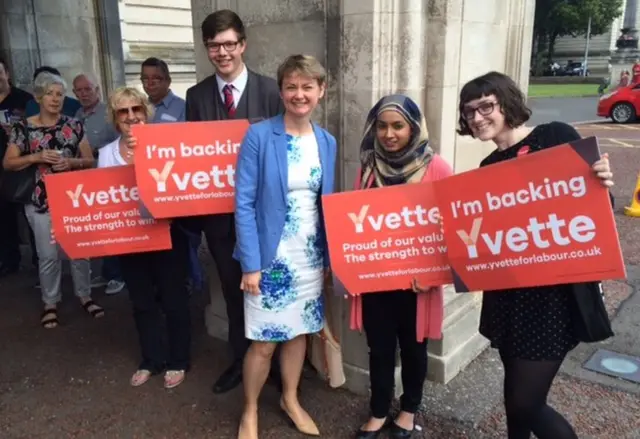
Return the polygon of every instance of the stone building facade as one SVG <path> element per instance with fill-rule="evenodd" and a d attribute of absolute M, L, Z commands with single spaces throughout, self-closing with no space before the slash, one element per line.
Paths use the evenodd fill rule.
<path fill-rule="evenodd" d="M 310 54 L 321 60 L 328 70 L 328 94 L 314 117 L 337 137 L 339 146 L 338 184 L 343 190 L 351 187 L 358 165 L 358 150 L 365 117 L 371 106 L 383 95 L 394 92 L 406 93 L 417 101 L 426 113 L 432 145 L 459 172 L 474 168 L 494 146 L 456 135 L 457 101 L 461 85 L 476 76 L 491 70 L 506 72 L 527 90 L 535 0 L 303 0 L 285 2 L 277 0 L 26 0 L 22 2 L 0 0 L 0 53 L 9 59 L 16 84 L 28 86 L 33 70 L 44 63 L 58 67 L 67 79 L 82 70 L 96 71 L 106 91 L 125 82 L 138 85 L 138 66 L 141 60 L 153 54 L 169 61 L 178 95 L 194 80 L 203 78 L 213 73 L 201 43 L 200 24 L 205 16 L 216 9 L 227 8 L 235 10 L 246 21 L 248 40 L 246 60 L 251 69 L 274 77 L 279 62 L 292 53 Z M 429 379 L 447 383 L 486 347 L 487 343 L 477 332 L 481 294 L 456 294 L 448 287 L 445 296 L 444 338 L 429 345 Z M 343 355 L 350 390 L 362 392 L 367 390 L 367 352 L 364 335 L 348 330 L 348 310 L 342 298 L 332 298 L 333 328 L 344 346 Z M 226 325 L 222 297 L 212 271 L 211 304 L 205 312 L 210 335 L 224 338 Z"/>

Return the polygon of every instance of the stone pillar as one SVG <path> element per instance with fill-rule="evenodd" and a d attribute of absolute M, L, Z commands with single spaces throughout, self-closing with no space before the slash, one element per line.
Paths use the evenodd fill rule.
<path fill-rule="evenodd" d="M 96 24 L 96 13 L 93 2 L 82 0 L 56 0 L 56 2 L 31 0 L 0 0 L 0 32 L 2 44 L 2 53 L 10 60 L 14 81 L 18 86 L 30 90 L 33 71 L 40 65 L 48 65 L 58 68 L 65 79 L 70 82 L 75 75 L 81 71 L 92 71 L 100 80 L 102 76 L 100 54 L 96 44 L 99 39 Z M 71 84 L 67 93 L 71 94 Z"/>
<path fill-rule="evenodd" d="M 394 92 L 405 93 L 415 99 L 425 111 L 434 148 L 459 172 L 477 167 L 480 161 L 494 146 L 457 136 L 457 103 L 460 86 L 475 76 L 493 70 L 507 72 L 526 90 L 527 85 L 535 0 L 428 0 L 384 0 L 374 1 L 330 0 L 305 0 L 284 6 L 277 0 L 192 0 L 193 25 L 196 44 L 198 79 L 212 72 L 201 45 L 200 24 L 205 16 L 217 8 L 230 8 L 238 12 L 248 27 L 247 64 L 253 69 L 274 77 L 277 65 L 287 55 L 301 52 L 317 56 L 329 71 L 329 94 L 315 117 L 339 139 L 339 185 L 343 190 L 351 187 L 358 165 L 358 151 L 365 117 L 373 104 L 383 95 Z M 429 348 L 429 379 L 446 383 L 486 347 L 487 342 L 477 333 L 480 293 L 457 295 L 449 286 L 445 294 L 444 339 L 431 342 Z M 357 392 L 366 392 L 368 388 L 368 356 L 364 335 L 348 330 L 348 309 L 337 295 L 332 303 L 340 318 L 335 332 L 341 335 L 344 362 L 348 388 Z M 216 283 L 211 290 L 212 304 L 207 312 L 209 333 L 224 336 L 224 305 Z"/>
<path fill-rule="evenodd" d="M 125 77 L 124 58 L 119 13 L 118 0 L 96 0 L 96 11 L 98 34 L 98 41 L 100 49 L 103 78 L 102 84 L 103 100 L 117 87 L 124 86 L 126 82 Z"/>

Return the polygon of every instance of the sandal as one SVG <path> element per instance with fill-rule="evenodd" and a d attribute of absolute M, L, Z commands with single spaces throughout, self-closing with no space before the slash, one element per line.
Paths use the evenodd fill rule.
<path fill-rule="evenodd" d="M 185 370 L 169 370 L 165 372 L 164 379 L 164 386 L 167 390 L 178 386 L 184 381 L 185 377 Z"/>
<path fill-rule="evenodd" d="M 41 316 L 41 325 L 46 329 L 53 329 L 57 327 L 59 323 L 57 316 L 57 308 L 51 308 L 44 310 Z"/>
<path fill-rule="evenodd" d="M 133 375 L 130 380 L 130 384 L 135 387 L 141 386 L 149 380 L 151 376 L 151 371 L 145 369 L 141 369 L 136 371 Z"/>
<path fill-rule="evenodd" d="M 93 300 L 89 299 L 88 301 L 82 304 L 83 307 L 85 311 L 91 315 L 91 317 L 95 318 L 99 318 L 104 316 L 104 309 L 95 303 Z"/>

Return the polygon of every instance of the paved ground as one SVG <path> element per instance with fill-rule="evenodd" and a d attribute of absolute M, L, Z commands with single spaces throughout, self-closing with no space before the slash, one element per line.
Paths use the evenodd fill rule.
<path fill-rule="evenodd" d="M 533 112 L 530 124 L 535 125 L 552 121 L 560 121 L 570 123 L 584 121 L 598 120 L 596 113 L 598 97 L 565 98 L 557 97 L 559 98 L 529 98 L 528 103 Z"/>
<path fill-rule="evenodd" d="M 69 279 L 65 281 L 66 299 L 60 315 L 63 325 L 55 331 L 44 331 L 38 326 L 39 292 L 32 288 L 35 272 L 26 268 L 21 274 L 0 280 L 0 416 L 0 439 L 77 438 L 165 438 L 170 439 L 233 438 L 243 398 L 239 389 L 223 396 L 212 395 L 208 387 L 227 362 L 224 344 L 205 335 L 202 308 L 207 300 L 201 295 L 193 299 L 194 367 L 184 384 L 170 392 L 162 389 L 161 378 L 155 378 L 141 388 L 132 389 L 127 382 L 137 363 L 136 337 L 127 296 L 106 297 L 99 291 L 95 296 L 107 310 L 107 316 L 99 321 L 90 320 L 69 293 Z M 580 128 L 584 135 L 597 135 L 611 157 L 616 176 L 616 217 L 629 276 L 627 280 L 606 283 L 606 293 L 617 336 L 603 345 L 607 349 L 639 356 L 640 295 L 635 293 L 640 285 L 640 219 L 627 218 L 620 212 L 630 200 L 640 166 L 640 131 L 632 128 L 590 126 Z M 575 350 L 567 361 L 552 391 L 551 403 L 575 423 L 580 439 L 640 438 L 640 386 L 584 370 L 581 366 L 598 346 L 584 345 Z M 495 353 L 489 349 L 447 386 L 428 383 L 426 387 L 422 434 L 415 437 L 451 439 L 460 438 L 505 438 L 504 423 L 500 399 L 501 371 Z M 325 438 L 347 439 L 367 414 L 367 400 L 341 390 L 333 391 L 315 379 L 307 378 L 302 385 L 302 401 L 316 419 Z M 289 427 L 277 409 L 277 396 L 273 388 L 267 388 L 263 396 L 261 438 L 295 438 L 302 437 Z M 627 147 L 604 139 L 618 139 L 633 146 Z"/>

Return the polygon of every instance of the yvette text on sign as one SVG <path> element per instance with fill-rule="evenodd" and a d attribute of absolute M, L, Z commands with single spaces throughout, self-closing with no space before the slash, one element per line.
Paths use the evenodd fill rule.
<path fill-rule="evenodd" d="M 495 290 L 576 282 L 583 282 L 624 277 L 624 269 L 613 215 L 607 191 L 591 170 L 593 157 L 598 157 L 596 139 L 585 139 L 576 144 L 558 146 L 509 161 L 457 175 L 437 183 L 437 195 L 444 222 L 449 257 L 457 291 Z"/>
<path fill-rule="evenodd" d="M 154 218 L 168 218 L 233 212 L 234 206 L 235 178 L 235 168 L 240 144 L 250 123 L 246 120 L 228 120 L 223 121 L 141 125 L 134 127 L 134 134 L 142 147 L 136 150 L 136 175 L 140 192 L 141 201 Z"/>
<path fill-rule="evenodd" d="M 422 284 L 435 286 L 451 281 L 446 254 L 447 249 L 440 228 L 439 208 L 435 205 L 431 183 L 406 185 L 336 194 L 323 197 L 323 210 L 327 234 L 332 270 L 352 295 L 379 291 L 410 288 L 412 280 L 416 277 Z"/>
<path fill-rule="evenodd" d="M 168 221 L 142 217 L 139 208 L 139 197 L 133 165 L 73 172 L 50 174 L 45 178 L 52 220 L 56 240 L 70 258 L 88 258 L 171 249 L 171 240 Z"/>

